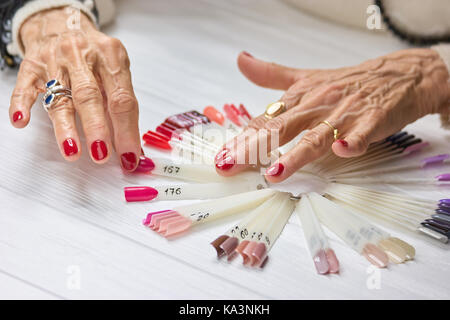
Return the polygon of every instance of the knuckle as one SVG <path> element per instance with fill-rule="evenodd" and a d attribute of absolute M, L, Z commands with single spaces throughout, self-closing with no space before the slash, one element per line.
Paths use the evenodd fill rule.
<path fill-rule="evenodd" d="M 93 103 L 101 103 L 102 99 L 100 90 L 96 84 L 89 81 L 85 81 L 87 82 L 78 83 L 78 85 L 74 86 L 72 89 L 73 98 L 76 104 L 81 106 L 86 104 Z"/>
<path fill-rule="evenodd" d="M 77 48 L 75 43 L 72 39 L 68 38 L 64 38 L 60 40 L 57 45 L 57 49 L 61 54 L 65 56 L 73 54 L 73 53 Z"/>
<path fill-rule="evenodd" d="M 282 131 L 285 127 L 285 122 L 284 118 L 279 117 L 275 117 L 275 118 L 270 120 L 265 123 L 264 128 L 270 131 Z"/>
<path fill-rule="evenodd" d="M 249 128 L 260 129 L 265 127 L 265 124 L 267 120 L 265 119 L 264 115 L 262 115 L 252 119 L 249 124 L 248 126 Z"/>
<path fill-rule="evenodd" d="M 125 50 L 125 48 L 120 40 L 116 38 L 110 37 L 104 37 L 101 41 L 100 43 L 104 48 L 113 50 L 114 51 L 120 51 Z"/>
<path fill-rule="evenodd" d="M 113 92 L 110 98 L 109 106 L 111 114 L 116 115 L 132 113 L 137 111 L 138 107 L 137 100 L 132 93 L 122 90 L 117 91 Z"/>
<path fill-rule="evenodd" d="M 325 137 L 321 134 L 314 130 L 312 130 L 307 133 L 304 136 L 301 140 L 301 143 L 305 145 L 307 147 L 313 150 L 316 150 L 322 147 L 325 143 Z"/>
<path fill-rule="evenodd" d="M 105 132 L 106 130 L 106 125 L 105 123 L 100 116 L 96 116 L 92 115 L 91 117 L 83 121 L 83 127 L 85 128 L 86 132 Z"/>

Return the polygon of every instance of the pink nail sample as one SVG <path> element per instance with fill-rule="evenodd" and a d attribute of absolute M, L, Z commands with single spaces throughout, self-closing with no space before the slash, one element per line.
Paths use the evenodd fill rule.
<path fill-rule="evenodd" d="M 124 190 L 125 198 L 127 202 L 148 201 L 152 200 L 153 199 L 158 195 L 158 191 L 155 189 L 151 187 L 141 186 L 137 186 L 139 187 L 125 187 Z"/>

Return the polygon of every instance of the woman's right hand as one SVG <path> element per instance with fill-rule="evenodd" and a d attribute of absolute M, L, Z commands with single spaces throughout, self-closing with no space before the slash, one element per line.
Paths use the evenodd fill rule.
<path fill-rule="evenodd" d="M 30 110 L 40 92 L 44 92 L 46 81 L 57 78 L 62 84 L 72 90 L 72 99 L 63 97 L 49 109 L 49 116 L 52 121 L 57 142 L 62 155 L 67 161 L 76 161 L 80 156 L 82 148 L 76 126 L 75 113 L 79 115 L 86 138 L 88 152 L 95 163 L 105 163 L 110 157 L 113 144 L 119 157 L 123 170 L 132 171 L 136 169 L 141 151 L 138 123 L 138 105 L 132 86 L 128 55 L 121 42 L 98 31 L 90 19 L 82 13 L 78 29 L 68 24 L 68 16 L 63 7 L 40 12 L 27 19 L 20 29 L 20 37 L 26 54 L 19 70 L 16 86 L 12 95 L 9 113 L 12 124 L 17 128 L 24 128 L 30 120 Z"/>

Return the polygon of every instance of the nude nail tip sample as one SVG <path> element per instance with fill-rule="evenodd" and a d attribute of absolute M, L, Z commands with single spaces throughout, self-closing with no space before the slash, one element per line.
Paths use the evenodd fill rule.
<path fill-rule="evenodd" d="M 228 239 L 229 239 L 229 236 L 225 235 L 222 235 L 210 243 L 216 251 L 217 253 L 217 257 L 219 258 L 225 255 L 225 251 L 220 245 Z"/>
<path fill-rule="evenodd" d="M 366 259 L 374 265 L 380 268 L 384 268 L 388 266 L 389 258 L 386 253 L 379 248 L 375 245 L 370 243 L 367 243 L 363 249 L 362 253 L 366 258 Z"/>
<path fill-rule="evenodd" d="M 242 241 L 238 246 L 237 246 L 235 250 L 238 254 L 242 255 L 242 252 L 249 243 L 249 241 L 247 240 Z"/>
<path fill-rule="evenodd" d="M 225 253 L 229 259 L 233 256 L 234 256 L 235 250 L 239 244 L 239 240 L 235 237 L 230 237 L 227 239 L 222 243 L 219 246 Z"/>
<path fill-rule="evenodd" d="M 266 254 L 267 251 L 266 246 L 264 243 L 258 243 L 254 248 L 252 252 L 252 257 L 253 255 L 254 261 L 253 266 L 256 266 L 262 263 L 264 258 L 265 258 Z"/>
<path fill-rule="evenodd" d="M 184 219 L 179 219 L 177 222 L 169 224 L 165 233 L 164 236 L 168 238 L 179 234 L 187 231 L 191 227 L 192 223 L 192 221 L 184 217 L 182 218 Z"/>
<path fill-rule="evenodd" d="M 153 215 L 151 218 L 149 226 L 152 230 L 156 231 L 159 230 L 161 221 L 168 218 L 175 217 L 179 215 L 177 212 L 171 211 Z"/>
<path fill-rule="evenodd" d="M 389 240 L 393 242 L 402 247 L 406 254 L 407 259 L 410 260 L 414 259 L 415 255 L 415 248 L 406 242 L 398 238 L 394 237 L 390 237 Z"/>
<path fill-rule="evenodd" d="M 156 232 L 163 234 L 165 234 L 168 228 L 169 224 L 180 221 L 181 218 L 181 220 L 184 218 L 177 214 L 177 215 L 176 215 L 172 217 L 166 217 L 166 218 L 161 220 L 159 224 L 159 228 L 155 229 Z"/>
<path fill-rule="evenodd" d="M 379 248 L 381 248 L 388 256 L 390 261 L 397 264 L 403 263 L 407 259 L 407 255 L 405 251 L 404 251 L 402 247 L 393 242 L 388 239 L 384 239 L 380 241 L 377 244 Z"/>
<path fill-rule="evenodd" d="M 243 264 L 246 265 L 252 265 L 254 261 L 254 258 L 252 254 L 254 248 L 256 247 L 257 243 L 253 241 L 250 241 L 247 246 L 242 250 L 241 254 L 243 258 Z"/>
<path fill-rule="evenodd" d="M 339 262 L 336 256 L 334 251 L 331 249 L 329 248 L 325 250 L 327 260 L 329 267 L 329 273 L 339 273 Z"/>
<path fill-rule="evenodd" d="M 313 258 L 313 261 L 315 265 L 316 269 L 319 274 L 327 274 L 329 271 L 329 266 L 326 254 L 324 250 L 322 249 L 320 249 Z"/>

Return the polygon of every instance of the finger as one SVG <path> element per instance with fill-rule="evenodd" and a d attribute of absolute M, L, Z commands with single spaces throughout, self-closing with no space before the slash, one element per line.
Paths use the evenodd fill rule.
<path fill-rule="evenodd" d="M 265 175 L 266 179 L 270 182 L 276 183 L 285 180 L 298 170 L 308 163 L 317 159 L 326 153 L 330 148 L 333 142 L 333 135 L 330 128 L 324 124 L 320 124 L 306 133 L 294 148 L 279 158 L 279 160 L 267 169 Z"/>
<path fill-rule="evenodd" d="M 298 70 L 293 68 L 286 67 L 272 63 L 267 62 L 257 59 L 245 52 L 241 52 L 238 57 L 238 66 L 240 70 L 249 80 L 258 85 L 267 88 L 286 90 L 297 80 Z"/>
<path fill-rule="evenodd" d="M 332 150 L 337 156 L 346 158 L 359 156 L 365 153 L 372 142 L 378 141 L 398 131 L 398 130 L 383 129 L 383 123 L 377 120 L 373 117 L 366 117 L 359 119 L 359 125 L 358 125 L 348 131 L 345 136 L 335 141 L 332 146 Z"/>
<path fill-rule="evenodd" d="M 79 136 L 76 128 L 75 109 L 70 98 L 63 97 L 49 109 L 49 116 L 52 121 L 55 135 L 60 151 L 65 160 L 70 161 L 78 160 L 81 154 L 81 149 L 78 147 L 81 146 Z"/>
<path fill-rule="evenodd" d="M 120 158 L 122 168 L 128 171 L 133 171 L 137 168 L 141 147 L 138 121 L 139 117 L 138 103 L 134 93 L 129 66 L 129 61 L 127 53 L 125 49 L 119 40 L 111 38 L 107 38 L 103 46 L 105 57 L 101 64 L 99 71 L 106 95 L 107 99 L 108 109 L 114 131 L 115 148 Z"/>
<path fill-rule="evenodd" d="M 103 98 L 101 92 L 93 74 L 87 65 L 68 67 L 68 72 L 71 84 L 73 103 L 81 121 L 86 138 L 87 145 L 90 151 L 90 155 L 93 161 L 97 163 L 105 163 L 108 159 L 110 154 L 111 146 L 110 136 L 108 126 L 105 117 L 105 113 L 103 105 Z"/>
<path fill-rule="evenodd" d="M 330 114 L 333 109 L 333 104 L 340 99 L 341 94 L 335 92 L 340 92 L 341 85 L 335 85 L 329 85 L 317 89 L 315 93 L 298 105 L 288 110 L 284 113 L 270 120 L 267 119 L 262 115 L 254 119 L 248 126 L 254 130 L 246 130 L 224 146 L 228 153 L 219 153 L 215 160 L 217 172 L 224 176 L 231 176 L 246 169 L 251 165 L 266 165 L 272 161 L 266 154 L 288 142 L 294 138 L 301 132 L 306 129 L 310 129 Z"/>
<path fill-rule="evenodd" d="M 21 64 L 17 77 L 16 85 L 11 97 L 9 112 L 11 124 L 17 128 L 22 128 L 26 126 L 30 119 L 30 111 L 39 94 L 42 90 L 43 84 L 43 80 L 45 77 L 45 73 L 42 67 L 37 63 L 29 59 L 24 59 Z"/>

